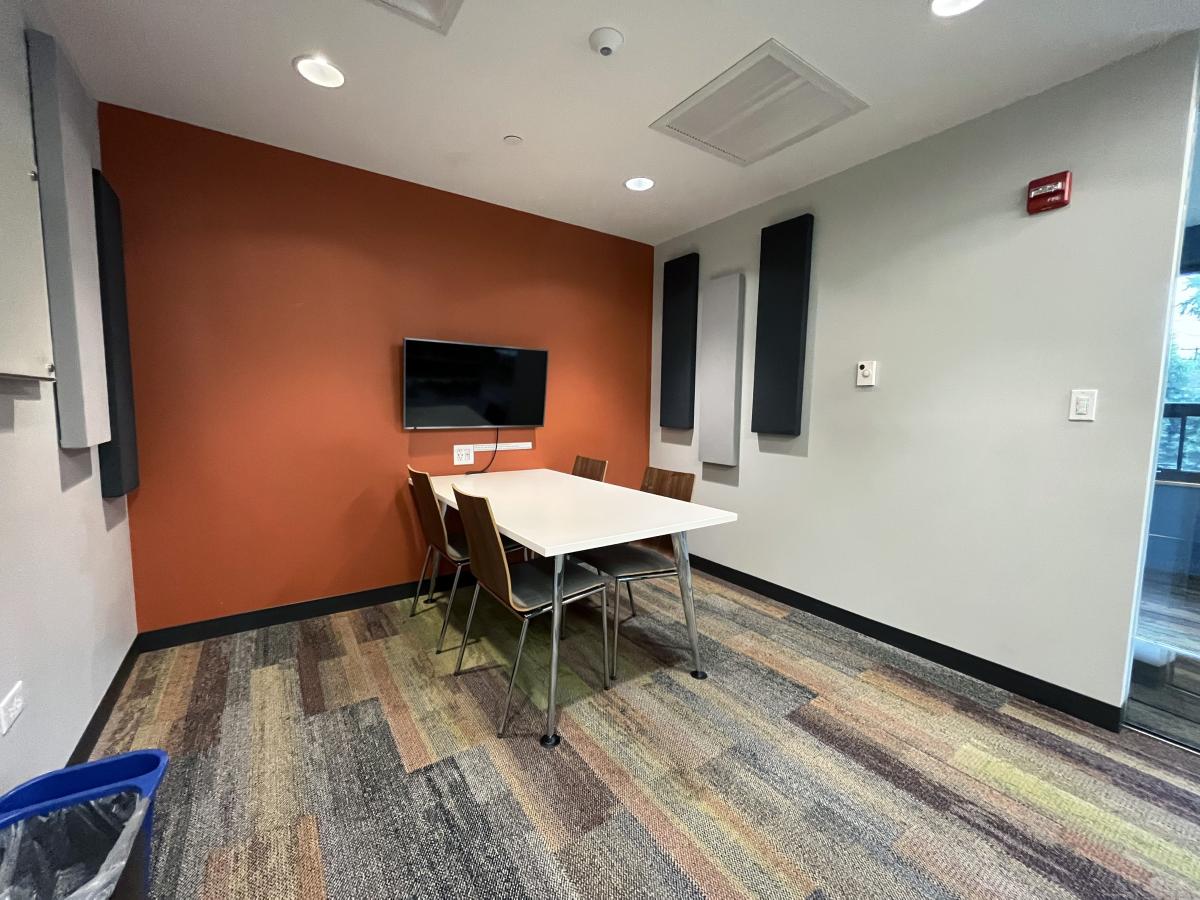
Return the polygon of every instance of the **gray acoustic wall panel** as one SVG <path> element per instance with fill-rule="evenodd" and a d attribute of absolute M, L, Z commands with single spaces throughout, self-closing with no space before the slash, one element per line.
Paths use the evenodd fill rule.
<path fill-rule="evenodd" d="M 700 337 L 697 381 L 700 407 L 699 454 L 702 462 L 728 466 L 737 466 L 740 437 L 740 417 L 744 291 L 744 275 L 740 272 L 712 278 L 702 289 L 700 305 Z"/>
<path fill-rule="evenodd" d="M 92 180 L 96 107 L 52 37 L 31 30 L 27 39 L 46 276 L 55 369 L 60 444 L 67 448 L 85 448 L 109 441 L 110 431 Z"/>
<path fill-rule="evenodd" d="M 47 302 L 39 208 L 38 185 L 32 174 L 36 168 L 25 39 L 18 5 L 0 7 L 0 119 L 0 374 L 43 379 L 53 379 L 53 353 Z"/>

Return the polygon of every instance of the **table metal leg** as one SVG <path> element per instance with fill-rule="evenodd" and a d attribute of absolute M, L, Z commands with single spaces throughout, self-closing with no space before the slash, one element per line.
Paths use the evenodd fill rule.
<path fill-rule="evenodd" d="M 561 630 L 564 569 L 564 555 L 554 556 L 553 603 L 551 629 L 551 655 L 549 671 L 549 684 L 547 702 L 546 732 L 540 740 L 543 747 L 550 748 L 556 747 L 562 739 L 556 732 L 557 713 L 556 700 L 560 634 Z"/>
<path fill-rule="evenodd" d="M 603 650 L 604 688 L 609 689 L 611 681 L 610 678 L 610 663 L 609 644 L 607 632 L 608 614 L 607 591 L 607 581 L 605 581 L 604 587 L 601 593 L 602 601 L 602 622 Z"/>
<path fill-rule="evenodd" d="M 698 679 L 706 679 L 708 674 L 701 667 L 698 642 L 687 540 L 686 531 L 671 535 L 672 541 L 689 638 L 693 653 L 694 669 L 691 673 L 692 677 Z"/>

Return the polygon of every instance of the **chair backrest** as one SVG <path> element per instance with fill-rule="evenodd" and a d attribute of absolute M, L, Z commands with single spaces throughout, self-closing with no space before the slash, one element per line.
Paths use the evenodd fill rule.
<path fill-rule="evenodd" d="M 642 491 L 678 500 L 691 502 L 695 477 L 693 473 L 680 472 L 652 467 L 646 467 L 641 488 Z M 669 556 L 673 555 L 673 543 L 669 535 L 646 539 L 641 543 Z"/>
<path fill-rule="evenodd" d="M 652 467 L 646 467 L 641 488 L 642 491 L 683 501 L 691 501 L 695 477 L 693 473 L 680 472 Z"/>
<path fill-rule="evenodd" d="M 507 559 L 489 502 L 486 497 L 466 494 L 454 487 L 454 493 L 468 544 L 471 571 L 481 585 L 498 599 L 512 606 L 511 579 Z"/>
<path fill-rule="evenodd" d="M 410 489 L 426 541 L 445 556 L 450 556 L 446 529 L 431 481 L 429 473 L 413 469 L 409 466 Z"/>
<path fill-rule="evenodd" d="M 573 466 L 572 475 L 602 482 L 604 481 L 608 464 L 607 460 L 596 459 L 577 455 Z"/>

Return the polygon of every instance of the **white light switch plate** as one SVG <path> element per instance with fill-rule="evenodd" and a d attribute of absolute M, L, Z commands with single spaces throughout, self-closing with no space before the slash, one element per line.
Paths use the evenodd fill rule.
<path fill-rule="evenodd" d="M 18 681 L 0 704 L 0 735 L 6 735 L 24 708 L 23 682 Z"/>
<path fill-rule="evenodd" d="M 877 384 L 878 370 L 878 361 L 861 361 L 857 364 L 856 371 L 856 386 L 874 386 Z"/>
<path fill-rule="evenodd" d="M 1098 389 L 1073 389 L 1071 394 L 1068 418 L 1071 421 L 1095 421 L 1098 393 Z"/>
<path fill-rule="evenodd" d="M 453 454 L 453 464 L 457 466 L 470 465 L 474 464 L 474 458 L 475 450 L 474 445 L 469 444 L 465 445 L 454 445 Z"/>

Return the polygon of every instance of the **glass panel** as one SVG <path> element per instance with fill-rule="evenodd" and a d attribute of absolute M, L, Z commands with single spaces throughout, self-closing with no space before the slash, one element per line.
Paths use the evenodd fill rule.
<path fill-rule="evenodd" d="M 1178 278 L 1171 320 L 1171 334 L 1165 395 L 1166 406 L 1160 430 L 1157 464 L 1163 478 L 1154 487 L 1142 590 L 1134 648 L 1134 662 L 1125 722 L 1200 750 L 1200 483 L 1186 483 L 1188 473 L 1200 473 L 1200 272 Z M 1182 431 L 1183 463 L 1178 461 Z"/>

